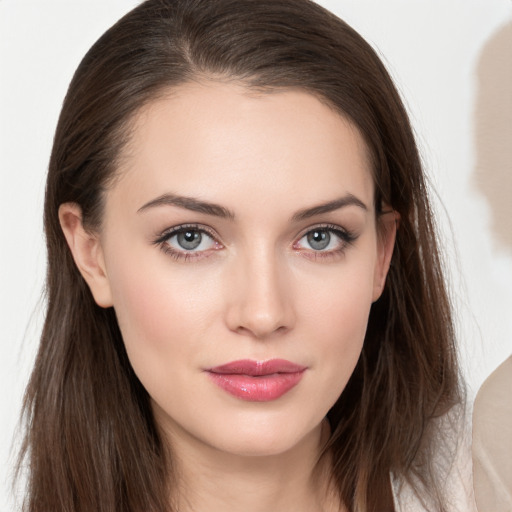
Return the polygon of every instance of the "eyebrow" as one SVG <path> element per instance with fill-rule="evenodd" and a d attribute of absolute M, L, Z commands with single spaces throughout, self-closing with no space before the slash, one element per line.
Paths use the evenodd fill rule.
<path fill-rule="evenodd" d="M 352 194 L 349 193 L 342 197 L 316 206 L 300 210 L 293 215 L 292 220 L 294 222 L 308 219 L 317 215 L 328 213 L 348 206 L 356 206 L 368 212 L 368 208 L 362 201 Z"/>
<path fill-rule="evenodd" d="M 177 206 L 189 210 L 228 219 L 234 219 L 234 213 L 227 209 L 219 205 L 197 199 L 192 197 L 180 196 L 173 194 L 164 194 L 144 204 L 141 208 L 138 209 L 138 214 L 151 208 L 167 205 L 168 206 Z"/>
<path fill-rule="evenodd" d="M 232 220 L 235 218 L 235 214 L 223 206 L 190 197 L 166 193 L 150 201 L 139 208 L 137 212 L 140 213 L 152 208 L 163 206 L 175 206 L 196 212 Z M 307 219 L 322 214 L 327 213 L 349 206 L 356 206 L 366 211 L 368 210 L 367 206 L 359 199 L 350 193 L 340 198 L 308 208 L 300 210 L 293 215 L 291 220 L 295 222 Z"/>

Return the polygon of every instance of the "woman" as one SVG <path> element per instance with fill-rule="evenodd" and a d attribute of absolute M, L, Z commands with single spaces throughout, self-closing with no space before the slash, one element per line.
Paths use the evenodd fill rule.
<path fill-rule="evenodd" d="M 451 454 L 442 459 L 447 414 L 461 399 L 450 312 L 423 174 L 407 115 L 386 70 L 369 45 L 346 24 L 312 2 L 299 0 L 148 0 L 123 18 L 92 47 L 74 74 L 57 127 L 47 183 L 45 217 L 48 252 L 48 311 L 36 365 L 27 392 L 25 408 L 28 426 L 24 450 L 29 466 L 27 511 L 306 510 L 390 511 L 401 508 L 406 487 L 427 510 L 449 510 L 443 484 Z"/>

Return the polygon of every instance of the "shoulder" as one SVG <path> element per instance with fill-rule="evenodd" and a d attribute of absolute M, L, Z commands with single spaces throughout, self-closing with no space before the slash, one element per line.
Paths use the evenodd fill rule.
<path fill-rule="evenodd" d="M 512 370 L 512 355 L 495 370 L 482 386 L 475 401 L 473 416 L 473 453 L 475 494 L 479 507 L 482 511 L 491 510 L 495 512 L 508 511 L 512 510 Z"/>
<path fill-rule="evenodd" d="M 473 421 L 479 425 L 493 420 L 495 416 L 489 417 L 487 413 L 503 412 L 512 411 L 512 401 L 511 397 L 512 389 L 512 356 L 511 356 L 501 364 L 486 380 L 480 389 L 475 400 Z M 507 416 L 508 422 L 512 421 L 512 416 Z"/>

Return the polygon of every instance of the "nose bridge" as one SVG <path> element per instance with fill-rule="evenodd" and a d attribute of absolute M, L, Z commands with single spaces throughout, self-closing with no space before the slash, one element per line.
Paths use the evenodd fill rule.
<path fill-rule="evenodd" d="M 240 333 L 250 334 L 258 338 L 263 338 L 277 332 L 282 332 L 291 328 L 294 320 L 293 304 L 285 261 L 280 256 L 274 247 L 261 243 L 238 255 L 236 267 L 234 271 L 234 281 L 232 285 L 237 288 L 230 293 L 232 299 L 228 314 L 230 328 Z"/>

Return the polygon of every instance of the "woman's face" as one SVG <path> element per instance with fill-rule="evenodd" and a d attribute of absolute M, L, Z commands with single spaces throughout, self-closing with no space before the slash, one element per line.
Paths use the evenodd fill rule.
<path fill-rule="evenodd" d="M 88 281 L 99 304 L 114 306 L 131 364 L 150 396 L 159 425 L 169 436 L 234 454 L 277 454 L 295 447 L 316 430 L 345 387 L 361 352 L 371 304 L 380 295 L 393 242 L 384 243 L 377 235 L 373 201 L 374 189 L 366 147 L 354 126 L 311 95 L 296 90 L 257 94 L 241 86 L 209 83 L 184 85 L 143 109 L 136 118 L 131 140 L 124 153 L 118 179 L 106 195 L 104 220 L 96 251 L 98 275 Z"/>

